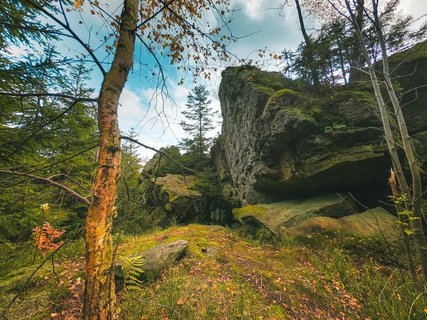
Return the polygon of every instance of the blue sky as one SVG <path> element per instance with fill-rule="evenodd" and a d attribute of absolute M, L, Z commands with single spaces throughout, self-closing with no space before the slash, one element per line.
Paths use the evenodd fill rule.
<path fill-rule="evenodd" d="M 296 48 L 302 39 L 294 6 L 287 6 L 282 13 L 283 17 L 279 15 L 279 11 L 275 9 L 284 1 L 280 0 L 233 0 L 234 4 L 241 9 L 233 16 L 233 20 L 230 26 L 236 36 L 252 35 L 241 39 L 228 48 L 242 58 L 249 58 L 251 54 L 256 56 L 256 50 L 266 48 L 266 47 L 273 51 L 279 52 L 285 48 L 290 49 Z M 176 105 L 169 104 L 165 105 L 165 113 L 159 116 L 153 107 L 147 111 L 147 101 L 153 89 L 144 88 L 138 78 L 131 78 L 122 95 L 120 113 L 121 128 L 125 131 L 132 127 L 136 128 L 140 140 L 157 148 L 167 145 L 176 144 L 185 134 L 179 126 L 179 122 L 182 118 L 181 113 L 185 105 L 186 97 L 193 84 L 187 81 L 183 86 L 176 86 L 179 77 L 175 70 L 170 71 L 170 90 Z M 418 17 L 427 13 L 427 0 L 401 0 L 401 8 L 402 12 Z M 220 107 L 217 95 L 220 79 L 219 71 L 209 82 L 204 82 L 207 86 L 211 93 L 212 106 L 219 111 Z M 151 156 L 150 152 L 141 149 L 142 156 Z M 267 68 L 274 69 L 276 65 L 272 62 Z M 220 131 L 220 124 L 215 131 Z M 140 121 L 145 115 L 145 121 Z M 235 64 L 231 60 L 228 64 Z"/>
<path fill-rule="evenodd" d="M 165 60 L 164 64 L 168 90 L 171 99 L 162 101 L 155 91 L 156 85 L 150 70 L 154 62 L 152 58 L 138 45 L 136 49 L 135 60 L 135 65 L 120 99 L 119 121 L 122 132 L 127 132 L 133 127 L 138 133 L 138 139 L 142 142 L 156 148 L 168 145 L 177 144 L 185 135 L 179 124 L 183 118 L 181 114 L 185 107 L 187 95 L 194 84 L 191 75 L 183 75 Z M 302 39 L 299 28 L 296 11 L 293 6 L 286 6 L 280 17 L 278 10 L 274 9 L 279 7 L 283 0 L 231 0 L 233 5 L 238 9 L 233 16 L 230 26 L 235 36 L 243 37 L 239 41 L 230 45 L 228 49 L 241 58 L 256 57 L 258 49 L 267 48 L 272 51 L 279 52 L 284 49 L 294 49 Z M 70 13 L 69 21 L 74 30 L 94 48 L 99 45 L 110 27 L 100 24 L 100 19 L 96 16 L 90 15 L 88 7 L 83 7 L 83 13 L 74 11 Z M 401 6 L 402 12 L 417 17 L 427 13 L 427 0 L 401 0 Z M 217 93 L 220 81 L 220 70 L 213 74 L 210 82 L 197 78 L 197 84 L 205 84 L 211 93 L 212 107 L 220 109 Z M 59 51 L 69 56 L 74 56 L 82 52 L 81 46 L 71 39 L 67 39 L 57 44 Z M 118 15 L 121 0 L 99 1 L 108 6 L 108 11 Z M 94 68 L 90 85 L 95 88 L 99 88 L 102 78 L 99 72 Z M 96 53 L 108 63 L 112 58 L 106 54 L 103 46 Z M 228 65 L 235 65 L 236 61 L 231 60 L 219 65 L 219 70 L 224 69 Z M 146 158 L 151 156 L 152 152 L 141 150 L 140 155 Z M 271 60 L 266 67 L 270 69 L 278 68 Z M 184 85 L 177 85 L 182 75 L 186 78 Z M 220 130 L 220 123 L 212 134 L 213 136 Z M 22 48 L 16 48 L 12 50 L 18 55 Z"/>
<path fill-rule="evenodd" d="M 140 77 L 136 76 L 130 78 L 121 98 L 120 117 L 120 124 L 123 131 L 127 131 L 131 127 L 135 128 L 141 141 L 157 148 L 167 145 L 175 144 L 186 135 L 178 124 L 183 118 L 180 112 L 184 110 L 187 96 L 193 85 L 191 76 L 182 86 L 177 86 L 180 76 L 175 69 L 169 68 L 169 89 L 174 102 L 168 101 L 164 107 L 164 113 L 159 115 L 155 107 L 151 106 L 147 113 L 148 101 L 153 92 L 153 88 L 147 88 L 141 81 Z M 227 48 L 241 58 L 257 57 L 256 50 L 267 47 L 271 50 L 280 52 L 283 48 L 295 48 L 301 39 L 297 21 L 292 9 L 283 17 L 279 17 L 279 11 L 271 8 L 277 8 L 281 2 L 276 0 L 271 1 L 255 0 L 234 0 L 234 4 L 240 9 L 233 16 L 231 27 L 235 36 L 242 37 L 237 43 L 231 45 Z M 217 93 L 220 81 L 220 72 L 212 75 L 212 79 L 208 82 L 201 79 L 196 80 L 198 84 L 202 83 L 206 85 L 211 93 L 212 108 L 220 109 Z M 230 61 L 219 66 L 221 71 L 228 65 L 236 64 L 236 61 Z M 211 134 L 215 136 L 220 130 L 220 122 Z M 151 156 L 151 152 L 141 150 L 142 156 Z"/>

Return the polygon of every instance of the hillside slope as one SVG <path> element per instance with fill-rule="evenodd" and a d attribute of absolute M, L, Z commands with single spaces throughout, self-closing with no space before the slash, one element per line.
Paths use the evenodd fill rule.
<path fill-rule="evenodd" d="M 350 319 L 422 319 L 427 315 L 424 310 L 427 301 L 414 290 L 402 267 L 401 257 L 397 248 L 378 239 L 347 237 L 331 234 L 313 235 L 285 240 L 275 246 L 263 245 L 258 241 L 249 240 L 223 227 L 213 226 L 190 225 L 183 227 L 173 227 L 166 230 L 139 237 L 125 238 L 117 251 L 117 256 L 128 256 L 158 245 L 182 239 L 188 241 L 187 254 L 177 263 L 162 272 L 159 277 L 145 282 L 138 289 L 131 288 L 117 292 L 120 304 L 121 319 Z M 28 291 L 7 312 L 7 319 L 79 319 L 83 286 L 83 257 L 73 261 L 65 261 L 56 266 L 56 276 L 47 264 L 32 281 Z M 0 288 L 2 292 L 1 305 L 5 306 L 21 288 L 31 269 L 27 267 L 16 271 L 0 279 Z"/>

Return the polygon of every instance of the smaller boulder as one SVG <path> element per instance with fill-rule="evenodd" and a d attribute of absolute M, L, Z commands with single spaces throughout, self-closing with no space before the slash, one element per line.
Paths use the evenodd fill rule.
<path fill-rule="evenodd" d="M 186 176 L 180 175 L 168 174 L 163 177 L 151 178 L 151 185 L 155 196 L 151 200 L 161 205 L 165 212 L 175 216 L 179 222 L 197 222 L 201 212 L 201 201 L 202 195 L 195 187 L 198 179 L 194 176 Z"/>
<path fill-rule="evenodd" d="M 147 275 L 152 275 L 157 274 L 163 269 L 169 266 L 180 259 L 184 256 L 188 247 L 188 242 L 184 240 L 179 240 L 169 243 L 162 244 L 142 252 L 131 255 L 128 257 L 140 257 L 142 264 L 141 268 L 144 272 L 143 276 L 149 274 Z M 117 270 L 116 274 L 119 278 L 123 278 L 122 268 L 124 264 L 123 259 L 119 259 L 115 265 Z"/>
<path fill-rule="evenodd" d="M 385 208 L 377 207 L 375 208 L 366 210 L 366 211 L 338 219 L 340 224 L 345 232 L 368 236 L 371 235 L 381 233 L 387 238 L 392 239 L 397 239 L 399 234 L 398 231 L 398 225 L 397 218 L 384 209 Z"/>

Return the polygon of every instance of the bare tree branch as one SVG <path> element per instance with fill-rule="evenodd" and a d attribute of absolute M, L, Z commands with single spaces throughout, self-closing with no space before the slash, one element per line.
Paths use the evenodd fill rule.
<path fill-rule="evenodd" d="M 154 151 L 164 156 L 173 162 L 178 165 L 185 170 L 188 171 L 195 173 L 201 173 L 201 172 L 194 170 L 185 166 L 179 162 L 174 159 L 166 153 L 162 151 L 144 144 L 133 138 L 125 136 L 121 136 L 122 141 L 123 140 L 127 140 L 132 142 L 147 149 Z"/>
<path fill-rule="evenodd" d="M 66 30 L 70 33 L 74 40 L 75 39 L 83 47 L 94 60 L 95 63 L 98 67 L 103 75 L 103 76 L 107 75 L 105 70 L 102 66 L 100 62 L 89 46 L 76 34 L 68 24 L 67 22 L 65 23 L 56 17 L 55 14 L 51 13 L 36 3 L 30 0 L 23 0 L 28 3 L 34 7 L 42 13 L 47 16 Z"/>
<path fill-rule="evenodd" d="M 77 181 L 73 179 L 67 175 L 63 173 L 61 173 L 53 175 L 47 178 L 50 180 L 51 180 L 57 177 L 62 177 L 68 180 L 76 185 L 84 191 L 84 192 L 89 193 L 89 190 L 87 189 Z"/>
<path fill-rule="evenodd" d="M 89 206 L 90 205 L 90 201 L 85 197 L 81 195 L 73 190 L 63 185 L 48 178 L 41 177 L 26 173 L 15 171 L 0 169 L 0 173 L 14 175 L 27 177 L 27 178 L 56 187 L 63 190 L 76 199 L 81 202 Z"/>
<path fill-rule="evenodd" d="M 28 97 L 59 97 L 63 98 L 76 100 L 78 102 L 97 102 L 97 99 L 93 98 L 77 98 L 71 95 L 64 94 L 60 93 L 18 93 L 4 92 L 0 92 L 0 95 L 7 96 L 19 97 L 23 98 Z"/>

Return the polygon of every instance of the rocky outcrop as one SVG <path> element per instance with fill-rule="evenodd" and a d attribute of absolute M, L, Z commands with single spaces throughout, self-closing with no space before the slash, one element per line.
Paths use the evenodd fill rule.
<path fill-rule="evenodd" d="M 202 196 L 200 192 L 196 190 L 195 185 L 197 180 L 195 176 L 186 176 L 180 175 L 168 174 L 163 177 L 150 178 L 148 188 L 146 191 L 147 199 L 152 206 L 161 207 L 169 217 L 174 219 L 179 222 L 197 222 L 197 218 L 201 216 L 201 202 Z"/>
<path fill-rule="evenodd" d="M 282 77 L 279 73 L 261 71 L 254 67 L 245 66 L 228 68 L 223 71 L 219 94 L 223 119 L 221 136 L 212 152 L 212 158 L 220 177 L 227 186 L 232 185 L 238 197 L 243 204 L 266 203 L 333 192 L 345 192 L 370 188 L 377 186 L 384 186 L 391 164 L 387 155 L 387 150 L 383 137 L 383 131 L 375 100 L 369 90 L 343 89 L 332 94 L 314 96 L 299 91 L 295 83 Z M 422 163 L 427 164 L 427 112 L 426 99 L 416 99 L 416 103 L 409 108 L 405 107 L 404 111 Z M 416 81 L 402 82 L 404 89 L 427 83 L 426 69 L 421 67 L 427 64 L 427 54 L 411 61 L 411 65 L 417 73 Z M 424 87 L 410 92 L 418 92 L 418 97 L 427 92 Z M 404 95 L 405 101 L 413 98 Z M 403 72 L 400 66 L 397 71 Z"/>
<path fill-rule="evenodd" d="M 369 93 L 357 91 L 344 91 L 322 98 L 311 97 L 294 90 L 294 84 L 283 78 L 280 74 L 261 71 L 252 67 L 229 68 L 224 71 L 219 93 L 223 118 L 223 124 L 219 150 L 221 154 L 212 154 L 219 172 L 226 171 L 221 166 L 228 169 L 233 184 L 241 201 L 248 204 L 267 202 L 325 193 L 331 191 L 346 191 L 369 184 L 382 183 L 385 179 L 389 166 L 382 137 L 381 124 L 373 98 Z"/>
<path fill-rule="evenodd" d="M 348 196 L 339 196 L 335 194 L 329 194 L 305 199 L 290 200 L 267 204 L 248 205 L 242 208 L 237 208 L 233 210 L 235 217 L 243 223 L 253 227 L 255 229 L 266 228 L 272 233 L 279 236 L 292 236 L 305 235 L 318 232 L 327 231 L 338 232 L 363 236 L 369 236 L 377 234 L 381 234 L 392 241 L 398 239 L 398 225 L 396 217 L 384 209 L 380 207 L 373 208 L 360 213 L 355 212 L 356 206 L 353 200 Z"/>

